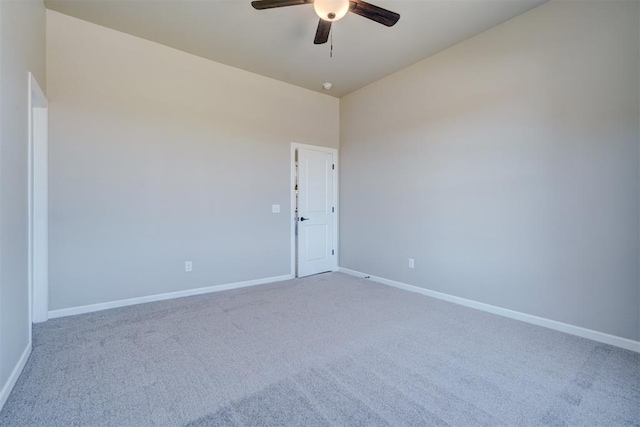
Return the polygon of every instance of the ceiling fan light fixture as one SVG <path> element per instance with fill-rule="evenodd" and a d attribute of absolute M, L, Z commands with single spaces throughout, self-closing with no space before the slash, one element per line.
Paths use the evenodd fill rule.
<path fill-rule="evenodd" d="M 345 16 L 349 9 L 349 0 L 314 0 L 314 8 L 318 16 L 322 19 L 326 21 L 333 22 L 339 20 Z"/>

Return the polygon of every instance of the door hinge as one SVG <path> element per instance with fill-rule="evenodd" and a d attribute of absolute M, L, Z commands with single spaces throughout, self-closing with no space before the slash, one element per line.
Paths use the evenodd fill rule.
<path fill-rule="evenodd" d="M 332 255 L 335 255 L 335 252 L 332 248 Z"/>
<path fill-rule="evenodd" d="M 335 164 L 332 164 L 332 170 L 335 170 Z"/>
<path fill-rule="evenodd" d="M 332 207 L 332 213 L 335 213 L 335 207 Z"/>

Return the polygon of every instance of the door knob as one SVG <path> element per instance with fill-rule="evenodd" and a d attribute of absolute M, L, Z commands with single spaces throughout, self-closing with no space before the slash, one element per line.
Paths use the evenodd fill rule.
<path fill-rule="evenodd" d="M 310 219 L 308 218 L 300 217 L 300 221 L 302 222 Z"/>

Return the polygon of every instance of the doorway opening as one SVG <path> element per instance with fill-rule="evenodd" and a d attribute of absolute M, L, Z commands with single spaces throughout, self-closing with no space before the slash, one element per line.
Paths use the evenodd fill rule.
<path fill-rule="evenodd" d="M 324 272 L 337 270 L 338 248 L 338 226 L 337 222 L 338 206 L 338 180 L 337 149 L 295 143 L 291 143 L 291 274 L 295 277 L 303 277 Z"/>
<path fill-rule="evenodd" d="M 28 258 L 29 299 L 30 303 L 29 312 L 29 328 L 31 340 L 31 323 L 48 321 L 48 191 L 48 101 L 33 75 L 29 72 L 28 139 Z"/>

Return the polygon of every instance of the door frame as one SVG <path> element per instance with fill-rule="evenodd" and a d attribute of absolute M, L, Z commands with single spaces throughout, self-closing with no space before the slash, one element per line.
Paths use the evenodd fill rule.
<path fill-rule="evenodd" d="M 32 328 L 32 323 L 48 321 L 48 194 L 48 102 L 46 97 L 32 73 L 29 72 L 28 87 L 29 92 L 28 105 L 28 270 L 29 292 L 29 332 L 31 340 Z"/>
<path fill-rule="evenodd" d="M 291 258 L 291 276 L 296 278 L 296 258 L 297 260 L 296 241 L 295 192 L 296 158 L 295 160 L 296 150 L 300 148 L 314 150 L 332 154 L 332 163 L 335 165 L 333 181 L 333 205 L 335 209 L 333 233 L 333 246 L 335 249 L 335 253 L 333 257 L 332 271 L 338 271 L 338 262 L 339 256 L 338 239 L 339 235 L 338 222 L 339 207 L 338 182 L 339 175 L 338 154 L 338 149 L 292 142 L 290 152 L 290 202 Z"/>

